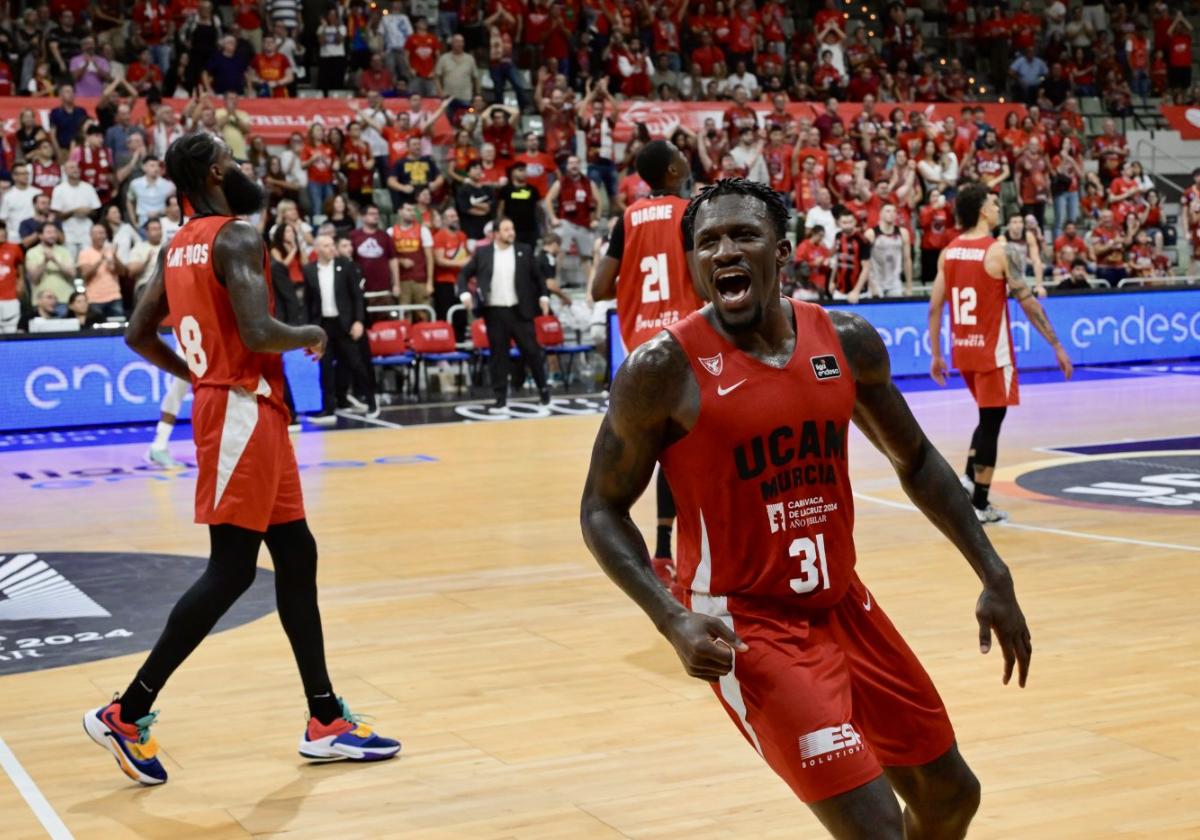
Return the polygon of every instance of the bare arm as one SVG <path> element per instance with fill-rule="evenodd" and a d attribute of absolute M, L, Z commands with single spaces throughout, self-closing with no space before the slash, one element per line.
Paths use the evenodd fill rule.
<path fill-rule="evenodd" d="M 906 228 L 900 228 L 901 235 L 903 246 L 902 265 L 905 287 L 905 293 L 911 295 L 913 291 L 913 274 L 912 243 L 910 235 Z"/>
<path fill-rule="evenodd" d="M 829 312 L 857 384 L 853 422 L 892 465 L 906 494 L 923 514 L 955 545 L 984 585 L 976 606 L 981 653 L 989 650 L 993 630 L 1004 654 L 1004 683 L 1008 682 L 1017 664 L 1019 685 L 1025 686 L 1032 649 L 1028 628 L 1014 592 L 1011 574 L 987 538 L 965 494 L 961 490 L 955 472 L 927 438 L 891 379 L 888 352 L 877 332 L 864 319 L 851 313 L 835 311 Z"/>
<path fill-rule="evenodd" d="M 157 367 L 180 379 L 189 379 L 188 365 L 158 335 L 159 326 L 169 313 L 164 280 L 166 247 L 160 251 L 154 274 L 146 286 L 126 328 L 125 341 L 130 348 Z"/>
<path fill-rule="evenodd" d="M 225 225 L 216 236 L 214 244 L 213 264 L 218 278 L 227 288 L 241 338 L 248 348 L 255 352 L 280 353 L 299 348 L 309 349 L 318 356 L 323 352 L 326 339 L 323 329 L 315 326 L 291 327 L 273 318 L 269 312 L 267 285 L 263 272 L 263 243 L 260 233 L 246 221 L 234 221 Z"/>
<path fill-rule="evenodd" d="M 732 649 L 745 650 L 743 643 L 720 620 L 687 611 L 656 578 L 644 539 L 629 511 L 647 487 L 661 451 L 684 432 L 675 415 L 682 415 L 688 400 L 698 400 L 695 381 L 685 354 L 670 335 L 660 335 L 635 350 L 615 378 L 609 408 L 596 439 L 581 504 L 581 527 L 586 544 L 605 573 L 644 611 L 659 631 L 671 641 L 690 675 L 713 682 L 730 671 L 733 661 Z"/>
<path fill-rule="evenodd" d="M 928 319 L 931 353 L 931 376 L 940 386 L 944 386 L 948 368 L 942 353 L 941 331 L 942 317 L 945 298 L 944 251 L 939 255 L 937 273 L 930 294 L 930 301 L 928 313 Z"/>
<path fill-rule="evenodd" d="M 592 278 L 589 294 L 592 300 L 597 301 L 614 299 L 616 292 L 616 284 L 620 269 L 620 261 L 605 254 L 599 261 Z"/>
<path fill-rule="evenodd" d="M 1069 357 L 1059 341 L 1051 324 L 1036 296 L 1027 284 L 1016 256 L 1009 256 L 1002 242 L 995 242 L 989 249 L 985 257 L 985 271 L 994 277 L 1005 276 L 1009 288 L 1030 322 L 1055 352 L 1057 361 L 1067 380 L 1072 375 L 1073 367 Z"/>

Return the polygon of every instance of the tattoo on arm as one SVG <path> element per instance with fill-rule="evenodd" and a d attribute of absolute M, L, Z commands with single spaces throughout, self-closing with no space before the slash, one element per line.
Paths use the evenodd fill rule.
<path fill-rule="evenodd" d="M 1006 254 L 1006 277 L 1008 285 L 1030 321 L 1041 335 L 1053 348 L 1060 343 L 1044 310 L 1030 289 L 1023 274 L 1020 258 L 1016 253 L 1010 252 Z"/>

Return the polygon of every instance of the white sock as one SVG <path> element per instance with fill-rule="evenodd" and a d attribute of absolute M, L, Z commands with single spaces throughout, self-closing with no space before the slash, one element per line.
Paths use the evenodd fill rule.
<path fill-rule="evenodd" d="M 169 438 L 174 428 L 174 424 L 170 424 L 160 420 L 157 424 L 154 442 L 152 444 L 151 449 L 156 450 L 166 450 Z"/>

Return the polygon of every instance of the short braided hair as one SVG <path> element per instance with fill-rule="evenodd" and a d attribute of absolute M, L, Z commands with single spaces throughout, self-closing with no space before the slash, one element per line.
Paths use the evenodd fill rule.
<path fill-rule="evenodd" d="M 691 242 L 694 238 L 695 219 L 701 205 L 719 197 L 728 195 L 753 197 L 761 201 L 765 206 L 772 222 L 777 239 L 786 237 L 789 211 L 780 194 L 763 183 L 743 178 L 721 179 L 714 184 L 705 187 L 692 198 L 684 214 L 682 225 L 685 242 Z"/>

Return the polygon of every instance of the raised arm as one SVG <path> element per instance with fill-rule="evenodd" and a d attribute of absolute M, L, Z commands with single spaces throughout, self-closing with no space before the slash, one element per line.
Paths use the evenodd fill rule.
<path fill-rule="evenodd" d="M 995 277 L 1004 276 L 1011 292 L 1025 313 L 1030 322 L 1055 352 L 1057 362 L 1067 380 L 1072 376 L 1073 367 L 1070 358 L 1061 344 L 1043 308 L 1028 285 L 1023 275 L 1019 259 L 1016 255 L 1009 256 L 1002 242 L 996 242 L 990 246 L 985 257 L 985 271 Z"/>
<path fill-rule="evenodd" d="M 608 410 L 596 439 L 581 504 L 581 526 L 585 542 L 606 574 L 643 610 L 659 631 L 673 644 L 689 675 L 712 682 L 729 672 L 733 663 L 732 650 L 746 651 L 744 643 L 718 619 L 689 611 L 670 594 L 654 573 L 644 540 L 629 511 L 648 485 L 661 452 L 684 431 L 675 418 L 687 400 L 699 401 L 689 362 L 679 345 L 668 335 L 661 334 L 634 351 L 615 377 Z"/>
<path fill-rule="evenodd" d="M 242 340 L 252 352 L 280 353 L 303 347 L 318 358 L 323 353 L 326 341 L 325 332 L 318 326 L 291 327 L 273 318 L 269 312 L 267 286 L 263 271 L 263 244 L 261 234 L 248 222 L 234 221 L 225 225 L 217 235 L 214 244 L 213 263 L 217 276 L 227 288 Z"/>
<path fill-rule="evenodd" d="M 187 380 L 189 376 L 187 364 L 158 335 L 159 326 L 169 313 L 168 303 L 165 291 L 164 277 L 166 248 L 160 250 L 154 274 L 146 286 L 126 328 L 125 341 L 130 348 L 157 367 L 178 378 Z"/>
<path fill-rule="evenodd" d="M 875 447 L 889 459 L 906 494 L 926 517 L 955 545 L 984 585 L 976 606 L 981 653 L 989 651 L 993 631 L 1004 655 L 1004 684 L 1008 683 L 1016 664 L 1019 684 L 1025 686 L 1032 651 L 1029 631 L 1014 592 L 1011 574 L 987 538 L 954 471 L 927 438 L 891 379 L 888 352 L 877 332 L 864 319 L 852 313 L 831 310 L 830 314 L 857 385 L 853 421 Z"/>

